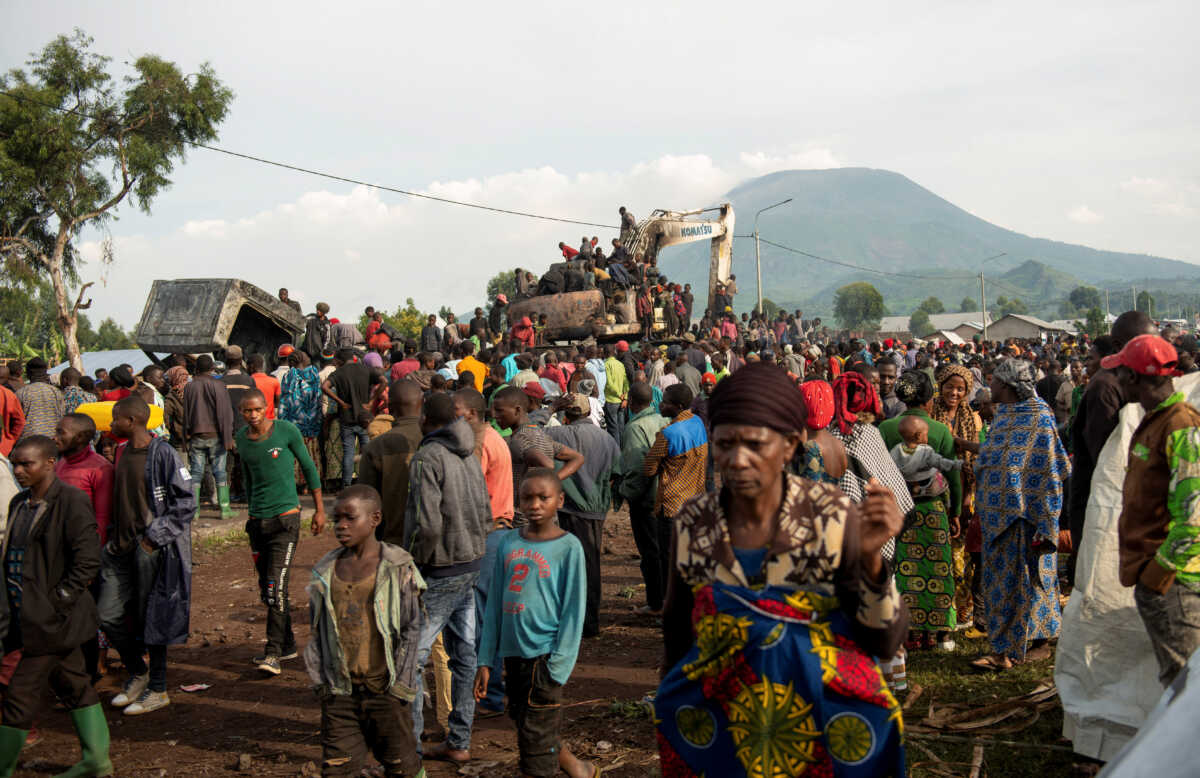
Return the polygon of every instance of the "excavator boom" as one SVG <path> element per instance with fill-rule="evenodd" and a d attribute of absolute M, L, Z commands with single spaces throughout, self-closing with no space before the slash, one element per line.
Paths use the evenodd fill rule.
<path fill-rule="evenodd" d="M 715 304 L 716 286 L 728 282 L 732 259 L 732 246 L 735 217 L 731 204 L 725 203 L 715 210 L 719 211 L 719 217 L 716 221 L 696 220 L 687 218 L 715 209 L 708 209 L 680 212 L 657 210 L 649 217 L 638 224 L 627 251 L 639 260 L 656 264 L 659 252 L 664 248 L 708 239 L 711 243 L 707 306 L 711 311 Z"/>

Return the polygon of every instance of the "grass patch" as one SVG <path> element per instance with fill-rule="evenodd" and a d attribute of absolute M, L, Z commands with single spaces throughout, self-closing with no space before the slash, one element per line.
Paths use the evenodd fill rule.
<path fill-rule="evenodd" d="M 652 715 L 652 709 L 643 700 L 614 700 L 609 707 L 608 713 L 624 720 L 630 720 L 649 719 Z"/>
<path fill-rule="evenodd" d="M 987 640 L 964 640 L 959 633 L 956 637 L 957 648 L 951 653 L 929 651 L 913 652 L 908 656 L 907 673 L 910 691 L 915 683 L 924 689 L 922 694 L 905 713 L 906 722 L 915 726 L 928 715 L 930 704 L 965 703 L 979 707 L 1022 696 L 1053 676 L 1053 659 L 1018 666 L 1001 673 L 975 673 L 969 665 L 970 661 L 990 651 Z M 1019 778 L 1069 774 L 1072 765 L 1083 760 L 1072 753 L 1002 745 L 986 745 L 983 774 L 995 778 Z M 912 778 L 940 778 L 948 772 L 966 776 L 969 772 L 973 749 L 970 743 L 950 742 L 934 736 L 908 739 L 907 758 Z M 1004 740 L 1032 744 L 1070 746 L 1069 742 L 1062 739 L 1062 709 L 1059 705 L 1042 713 L 1032 726 L 1014 733 L 991 733 L 985 728 L 975 733 L 983 740 Z M 929 752 L 945 762 L 945 766 L 938 765 Z M 972 733 L 953 733 L 957 737 L 970 737 Z"/>
<path fill-rule="evenodd" d="M 244 530 L 244 521 L 238 518 L 229 520 L 231 525 L 224 531 L 216 532 L 204 536 L 198 540 L 197 545 L 202 552 L 218 553 L 235 548 L 248 548 L 250 539 Z M 311 519 L 302 519 L 299 532 L 302 536 L 310 534 L 311 529 Z"/>

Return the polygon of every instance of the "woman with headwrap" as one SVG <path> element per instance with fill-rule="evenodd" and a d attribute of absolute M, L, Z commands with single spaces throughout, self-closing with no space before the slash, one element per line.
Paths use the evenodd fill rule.
<path fill-rule="evenodd" d="M 833 388 L 828 382 L 818 379 L 810 379 L 799 386 L 805 407 L 806 421 L 801 440 L 801 445 L 791 466 L 791 472 L 804 478 L 824 483 L 837 484 L 847 470 L 846 452 L 843 446 L 827 429 L 834 416 L 835 409 Z"/>
<path fill-rule="evenodd" d="M 936 647 L 949 651 L 955 647 L 950 634 L 957 627 L 950 537 L 958 532 L 962 490 L 959 473 L 952 471 L 945 476 L 950 488 L 946 494 L 914 499 L 915 519 L 901 534 L 896 545 L 897 583 L 910 612 L 911 630 L 907 647 L 911 650 Z M 923 370 L 909 369 L 901 375 L 895 386 L 897 397 L 908 407 L 905 412 L 882 423 L 878 429 L 888 450 L 902 442 L 899 430 L 900 421 L 909 416 L 919 417 L 928 426 L 928 443 L 940 456 L 955 458 L 953 435 L 947 427 L 930 416 L 933 405 L 933 384 Z"/>
<path fill-rule="evenodd" d="M 183 391 L 190 379 L 187 368 L 181 365 L 176 365 L 169 368 L 165 374 L 165 380 L 168 387 L 167 393 L 163 396 L 164 412 L 164 423 L 167 427 L 169 440 L 172 446 L 187 460 L 184 451 L 184 416 Z"/>
<path fill-rule="evenodd" d="M 959 455 L 963 462 L 960 476 L 962 485 L 962 531 L 952 536 L 953 567 L 955 578 L 955 598 L 959 628 L 972 627 L 974 612 L 974 592 L 972 581 L 977 577 L 974 570 L 968 570 L 966 541 L 968 537 L 978 543 L 977 520 L 974 515 L 975 483 L 974 465 L 977 446 L 981 441 L 982 424 L 977 413 L 970 408 L 968 397 L 972 394 L 974 377 L 970 369 L 960 365 L 946 364 L 937 371 L 938 394 L 933 403 L 932 418 L 948 427 L 953 435 Z M 975 445 L 965 447 L 959 441 Z M 982 637 L 976 631 L 971 637 Z"/>
<path fill-rule="evenodd" d="M 841 375 L 833 384 L 835 410 L 834 417 L 835 424 L 828 431 L 843 444 L 849 464 L 839 483 L 840 488 L 854 503 L 860 503 L 866 495 L 870 479 L 876 479 L 891 491 L 902 514 L 908 514 L 914 506 L 906 481 L 891 457 L 874 422 L 883 417 L 883 408 L 875 388 L 861 373 L 852 371 Z M 893 691 L 906 690 L 906 654 L 902 647 L 893 658 L 881 658 L 881 666 Z M 890 538 L 881 551 L 884 558 L 894 566 L 895 552 L 895 538 Z"/>
<path fill-rule="evenodd" d="M 1070 463 L 1057 434 L 1054 412 L 1036 395 L 1031 365 L 1021 359 L 1008 359 L 996 365 L 991 384 L 994 418 L 976 465 L 978 484 L 978 509 L 981 523 L 983 567 L 982 586 L 985 603 L 987 631 L 994 653 L 972 663 L 978 670 L 1004 670 L 1024 661 L 1042 659 L 1051 655 L 1047 641 L 1058 634 L 1060 618 L 1056 556 L 1059 515 L 1062 507 L 1063 481 L 1070 473 Z"/>
<path fill-rule="evenodd" d="M 849 776 L 903 775 L 900 709 L 871 656 L 893 656 L 904 634 L 907 618 L 880 549 L 903 521 L 890 491 L 872 482 L 867 498 L 857 507 L 834 485 L 813 483 L 784 472 L 801 438 L 806 416 L 802 396 L 784 371 L 768 363 L 749 364 L 717 385 L 709 404 L 711 448 L 723 489 L 691 499 L 674 519 L 671 572 L 663 617 L 666 664 L 655 704 L 663 776 L 718 775 L 724 777 L 797 775 L 811 768 L 817 774 Z"/>

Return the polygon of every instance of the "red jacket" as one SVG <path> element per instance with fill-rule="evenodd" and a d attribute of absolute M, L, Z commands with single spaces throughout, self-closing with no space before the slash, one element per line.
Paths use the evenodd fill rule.
<path fill-rule="evenodd" d="M 60 480 L 82 490 L 89 498 L 94 509 L 101 546 L 106 543 L 108 529 L 111 523 L 114 470 L 113 465 L 89 446 L 82 452 L 70 457 L 59 458 L 55 465 L 55 473 Z"/>
<path fill-rule="evenodd" d="M 569 260 L 579 254 L 579 251 L 569 246 L 563 246 L 562 250 L 562 254 L 565 259 Z"/>
<path fill-rule="evenodd" d="M 0 453 L 7 457 L 24 429 L 25 425 L 25 414 L 16 394 L 5 386 L 0 385 Z"/>

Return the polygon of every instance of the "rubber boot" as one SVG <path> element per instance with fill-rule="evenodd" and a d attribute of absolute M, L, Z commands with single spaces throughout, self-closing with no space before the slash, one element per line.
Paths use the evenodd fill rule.
<path fill-rule="evenodd" d="M 232 509 L 230 503 L 230 489 L 228 485 L 217 485 L 217 495 L 222 519 L 230 519 L 237 517 L 237 512 Z"/>
<path fill-rule="evenodd" d="M 110 734 L 101 703 L 96 704 L 71 711 L 71 717 L 81 745 L 82 759 L 68 770 L 53 777 L 55 778 L 94 778 L 112 775 L 114 770 L 109 755 Z"/>
<path fill-rule="evenodd" d="M 11 778 L 14 772 L 28 733 L 26 730 L 21 730 L 6 726 L 0 726 L 0 778 Z"/>

